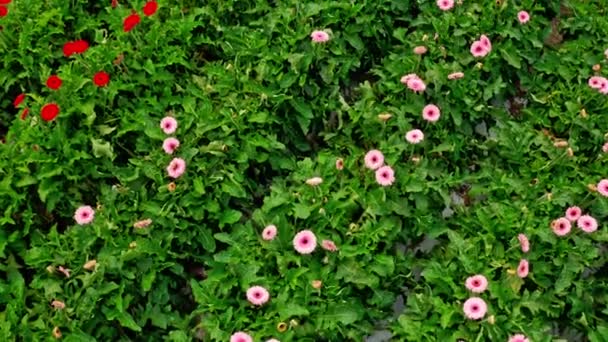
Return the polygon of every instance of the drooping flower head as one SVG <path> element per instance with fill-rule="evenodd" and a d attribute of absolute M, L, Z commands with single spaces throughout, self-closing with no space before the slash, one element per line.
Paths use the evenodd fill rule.
<path fill-rule="evenodd" d="M 577 206 L 571 206 L 573 207 L 569 207 L 566 211 L 565 216 L 569 221 L 573 222 L 578 220 L 582 214 L 582 209 Z"/>
<path fill-rule="evenodd" d="M 169 137 L 164 140 L 162 146 L 164 151 L 168 154 L 173 154 L 175 151 L 180 145 L 180 144 L 179 140 L 173 137 Z"/>
<path fill-rule="evenodd" d="M 103 87 L 107 85 L 109 83 L 110 79 L 110 78 L 109 74 L 103 71 L 99 71 L 94 75 L 93 80 L 94 84 L 99 87 Z"/>
<path fill-rule="evenodd" d="M 323 181 L 324 180 L 320 177 L 313 177 L 306 180 L 306 184 L 310 185 L 311 186 L 316 186 L 320 185 Z"/>
<path fill-rule="evenodd" d="M 413 50 L 414 53 L 418 55 L 420 55 L 424 54 L 429 50 L 424 46 L 416 46 Z"/>
<path fill-rule="evenodd" d="M 468 277 L 465 282 L 465 284 L 466 288 L 475 293 L 480 293 L 484 292 L 487 288 L 488 284 L 487 278 L 485 276 L 481 275 L 473 275 L 475 276 Z"/>
<path fill-rule="evenodd" d="M 16 97 L 13 103 L 14 107 L 17 108 L 24 100 L 26 96 L 27 95 L 23 93 L 16 96 Z"/>
<path fill-rule="evenodd" d="M 165 134 L 173 134 L 176 130 L 178 126 L 177 120 L 171 116 L 167 116 L 162 119 L 160 123 L 160 127 L 161 127 Z"/>
<path fill-rule="evenodd" d="M 147 227 L 153 223 L 152 219 L 147 218 L 149 219 L 145 219 L 135 222 L 133 225 L 133 227 L 137 229 L 142 229 Z"/>
<path fill-rule="evenodd" d="M 508 341 L 509 342 L 529 342 L 529 340 L 525 335 L 521 334 L 518 334 L 511 336 Z"/>
<path fill-rule="evenodd" d="M 186 164 L 184 160 L 180 158 L 174 158 L 170 163 L 167 168 L 167 171 L 170 177 L 174 178 L 178 178 L 179 177 L 185 172 Z"/>
<path fill-rule="evenodd" d="M 158 5 L 157 1 L 147 1 L 142 10 L 144 14 L 145 15 L 149 17 L 156 13 L 157 9 L 158 9 Z"/>
<path fill-rule="evenodd" d="M 490 39 L 485 35 L 481 35 L 479 40 L 486 49 L 488 53 L 491 52 L 492 48 L 492 45 Z"/>
<path fill-rule="evenodd" d="M 74 54 L 79 54 L 84 53 L 89 47 L 89 43 L 85 40 L 78 40 L 70 42 L 66 42 L 63 47 L 63 52 L 65 57 L 69 57 Z"/>
<path fill-rule="evenodd" d="M 264 287 L 258 286 L 254 286 L 248 289 L 246 294 L 248 301 L 254 305 L 260 306 L 264 304 L 268 301 L 270 297 L 269 293 Z"/>
<path fill-rule="evenodd" d="M 607 197 L 608 197 L 608 179 L 601 179 L 597 185 L 597 190 L 602 196 Z"/>
<path fill-rule="evenodd" d="M 293 240 L 293 243 L 295 250 L 301 254 L 310 254 L 316 249 L 317 243 L 316 237 L 312 231 L 308 230 L 303 230 L 296 234 Z"/>
<path fill-rule="evenodd" d="M 334 242 L 330 240 L 322 240 L 321 245 L 321 247 L 325 250 L 332 252 L 334 252 L 338 250 L 338 249 Z"/>
<path fill-rule="evenodd" d="M 92 207 L 87 205 L 88 206 L 82 206 L 78 208 L 75 212 L 74 217 L 75 221 L 80 225 L 83 225 L 88 224 L 92 222 L 94 218 L 95 212 Z"/>
<path fill-rule="evenodd" d="M 366 153 L 366 154 L 364 158 L 365 166 L 370 169 L 375 170 L 381 167 L 384 163 L 384 157 L 381 151 L 377 150 L 371 150 Z"/>
<path fill-rule="evenodd" d="M 123 31 L 125 32 L 129 32 L 139 24 L 141 20 L 141 17 L 136 13 L 132 13 L 132 14 L 126 17 L 123 22 Z"/>
<path fill-rule="evenodd" d="M 230 342 L 253 342 L 253 340 L 251 336 L 243 332 L 237 332 L 233 334 L 230 339 Z"/>
<path fill-rule="evenodd" d="M 405 136 L 406 140 L 410 143 L 413 144 L 417 144 L 421 142 L 424 138 L 424 135 L 422 131 L 418 129 L 415 129 L 408 131 Z"/>
<path fill-rule="evenodd" d="M 526 253 L 529 251 L 530 247 L 529 241 L 526 235 L 524 234 L 520 234 L 519 233 L 518 238 L 522 252 Z"/>
<path fill-rule="evenodd" d="M 454 4 L 454 1 L 452 0 L 437 0 L 436 2 L 438 7 L 442 10 L 445 11 L 447 11 L 453 8 Z"/>
<path fill-rule="evenodd" d="M 381 167 L 376 170 L 375 175 L 377 183 L 383 186 L 389 186 L 393 184 L 395 180 L 394 173 L 394 171 L 390 166 L 386 165 Z"/>
<path fill-rule="evenodd" d="M 277 228 L 276 226 L 271 224 L 265 227 L 262 233 L 262 238 L 267 241 L 273 240 L 276 236 L 277 232 Z"/>
<path fill-rule="evenodd" d="M 312 32 L 310 36 L 312 41 L 316 43 L 323 43 L 329 41 L 330 37 L 328 33 L 326 31 L 320 30 L 316 30 Z"/>
<path fill-rule="evenodd" d="M 473 320 L 477 320 L 483 318 L 487 311 L 487 305 L 483 299 L 476 297 L 472 297 L 464 302 L 463 306 L 463 310 L 466 318 Z"/>
<path fill-rule="evenodd" d="M 597 223 L 596 219 L 589 215 L 584 215 L 579 218 L 577 222 L 577 226 L 582 230 L 587 233 L 591 233 L 596 231 L 598 227 L 598 223 Z"/>
<path fill-rule="evenodd" d="M 567 235 L 571 230 L 571 224 L 570 222 L 567 218 L 563 217 L 553 221 L 551 224 L 552 229 L 556 235 L 561 236 Z"/>
<path fill-rule="evenodd" d="M 526 11 L 519 11 L 517 17 L 518 15 L 518 19 L 521 24 L 525 24 L 526 23 L 530 20 L 530 16 L 528 12 Z"/>
<path fill-rule="evenodd" d="M 435 122 L 439 120 L 441 112 L 439 108 L 436 105 L 432 104 L 431 104 L 424 106 L 422 114 L 423 118 L 424 119 L 430 122 Z"/>
<path fill-rule="evenodd" d="M 448 77 L 449 80 L 455 80 L 460 79 L 464 77 L 464 73 L 462 72 L 455 72 L 448 75 Z"/>
<path fill-rule="evenodd" d="M 53 90 L 57 90 L 61 87 L 62 83 L 62 80 L 56 75 L 52 75 L 48 77 L 46 83 L 47 87 Z"/>
<path fill-rule="evenodd" d="M 58 115 L 60 111 L 59 107 L 58 105 L 54 103 L 44 105 L 41 109 L 41 118 L 45 121 L 51 121 L 55 119 Z"/>
<path fill-rule="evenodd" d="M 529 263 L 526 259 L 522 259 L 519 264 L 517 270 L 517 274 L 520 278 L 524 278 L 528 276 L 529 272 Z"/>

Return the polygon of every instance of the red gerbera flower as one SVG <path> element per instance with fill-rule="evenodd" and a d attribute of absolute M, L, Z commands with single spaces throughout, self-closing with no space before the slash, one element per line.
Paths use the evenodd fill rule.
<path fill-rule="evenodd" d="M 55 75 L 52 75 L 47 79 L 46 84 L 49 88 L 53 90 L 57 90 L 61 87 L 62 81 L 59 77 Z"/>
<path fill-rule="evenodd" d="M 70 42 L 66 42 L 63 47 L 63 52 L 65 57 L 68 57 L 74 54 L 84 53 L 89 47 L 89 45 L 87 41 L 83 40 L 75 40 L 77 41 Z"/>
<path fill-rule="evenodd" d="M 29 112 L 29 108 L 24 108 L 20 116 L 20 119 L 23 120 L 24 120 Z"/>
<path fill-rule="evenodd" d="M 24 100 L 26 96 L 23 92 L 22 94 L 19 94 L 15 99 L 13 104 L 16 109 Z"/>
<path fill-rule="evenodd" d="M 109 83 L 110 79 L 110 75 L 103 71 L 100 71 L 95 74 L 93 78 L 93 81 L 96 86 L 101 87 L 105 86 Z"/>
<path fill-rule="evenodd" d="M 50 103 L 43 106 L 41 110 L 41 118 L 45 121 L 50 121 L 56 118 L 60 111 L 58 105 L 54 103 Z"/>
<path fill-rule="evenodd" d="M 0 17 L 5 17 L 8 13 L 8 8 L 3 6 L 0 6 Z"/>
<path fill-rule="evenodd" d="M 111 8 L 116 8 L 118 5 L 118 0 L 112 0 L 111 6 L 113 7 Z"/>
<path fill-rule="evenodd" d="M 135 26 L 139 24 L 141 20 L 140 16 L 136 13 L 134 13 L 125 18 L 125 19 L 123 23 L 123 28 L 124 32 L 128 32 L 132 30 Z"/>
<path fill-rule="evenodd" d="M 0 0 L 0 5 L 6 5 L 11 3 L 11 0 Z"/>
<path fill-rule="evenodd" d="M 147 16 L 152 16 L 156 12 L 158 8 L 158 4 L 157 1 L 149 1 L 144 5 L 143 9 L 143 13 Z"/>

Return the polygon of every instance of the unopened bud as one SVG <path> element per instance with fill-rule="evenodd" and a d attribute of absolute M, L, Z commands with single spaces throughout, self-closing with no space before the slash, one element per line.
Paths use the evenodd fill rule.
<path fill-rule="evenodd" d="M 97 263 L 95 259 L 94 259 L 85 263 L 83 267 L 85 270 L 89 270 L 90 271 L 96 268 Z"/>
<path fill-rule="evenodd" d="M 558 148 L 563 148 L 568 146 L 568 142 L 564 140 L 556 140 L 553 145 Z"/>
<path fill-rule="evenodd" d="M 320 289 L 322 286 L 322 281 L 320 280 L 313 280 L 311 283 L 312 287 L 316 289 Z"/>

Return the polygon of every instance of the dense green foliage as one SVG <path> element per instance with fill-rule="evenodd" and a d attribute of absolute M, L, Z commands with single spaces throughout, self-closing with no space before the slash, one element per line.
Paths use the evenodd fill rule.
<path fill-rule="evenodd" d="M 0 317 L 0 341 L 45 341 L 60 331 L 65 341 L 228 341 L 233 333 L 244 330 L 257 341 L 359 341 L 377 331 L 389 332 L 393 341 L 506 341 L 514 334 L 523 333 L 532 341 L 608 341 L 608 232 L 608 200 L 591 187 L 608 176 L 602 144 L 608 139 L 607 97 L 586 84 L 591 76 L 606 74 L 608 39 L 607 5 L 602 1 L 466 1 L 445 12 L 433 1 L 165 0 L 151 17 L 141 13 L 145 0 L 113 1 L 17 0 L 5 5 L 9 12 L 0 19 L 0 138 Z M 550 224 L 574 204 L 599 221 L 598 231 L 588 234 L 575 226 L 567 236 L 556 236 Z M 466 278 L 481 273 L 489 280 L 488 290 L 480 294 L 489 308 L 483 320 L 468 320 L 462 305 L 472 295 L 465 286 Z M 395 172 L 394 184 L 382 187 L 363 162 L 366 152 L 378 148 Z M 319 240 L 333 240 L 339 249 L 335 253 L 318 247 L 310 256 L 297 253 L 292 241 L 300 230 L 312 230 Z M 162 117 L 175 116 L 180 145 L 172 157 L 163 151 Z M 269 289 L 270 301 L 259 308 L 248 303 L 245 291 L 256 284 Z M 475 58 L 469 48 L 483 33 L 491 39 L 493 49 L 484 58 Z M 425 92 L 413 93 L 399 79 L 414 72 L 427 84 Z M 93 223 L 80 225 L 74 221 L 75 210 L 85 204 L 96 210 Z M 91 44 L 87 52 L 64 56 L 64 43 L 81 39 Z M 175 180 L 165 170 L 175 156 L 186 160 L 186 172 Z M 423 106 L 433 103 L 441 109 L 441 118 L 433 124 L 422 119 Z M 40 119 L 43 105 L 56 102 L 61 112 L 50 122 Z M 403 136 L 413 128 L 425 132 L 421 144 L 409 144 Z M 262 239 L 262 229 L 271 223 L 279 229 L 273 242 Z M 136 10 L 142 21 L 125 33 L 124 20 Z M 530 262 L 530 275 L 521 279 L 515 272 L 522 258 Z M 323 44 L 310 41 L 314 30 L 326 30 L 331 38 Z M 111 76 L 107 86 L 95 86 L 93 76 L 103 70 Z M 522 232 L 530 239 L 530 252 L 522 253 L 517 236 Z M 46 86 L 47 77 L 57 74 L 63 82 L 57 91 Z M 519 10 L 528 10 L 532 19 L 523 25 L 517 19 Z M 151 219 L 149 227 L 135 229 L 134 222 Z M 305 181 L 320 176 L 324 182 L 314 187 Z M 12 102 L 23 92 L 27 95 L 17 109 Z M 429 51 L 419 56 L 412 50 L 424 45 Z M 453 72 L 464 72 L 463 79 L 447 79 Z M 335 167 L 339 158 L 345 163 L 342 171 Z M 69 277 L 58 268 L 71 269 Z"/>

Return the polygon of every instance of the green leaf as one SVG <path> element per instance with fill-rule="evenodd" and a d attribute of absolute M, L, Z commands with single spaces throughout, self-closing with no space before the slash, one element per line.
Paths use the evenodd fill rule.
<path fill-rule="evenodd" d="M 298 304 L 292 303 L 288 303 L 278 309 L 278 312 L 281 320 L 286 320 L 293 317 L 298 316 L 307 316 L 309 315 L 309 311 L 305 307 Z"/>
<path fill-rule="evenodd" d="M 504 58 L 507 62 L 507 63 L 516 68 L 519 69 L 521 68 L 521 58 L 517 55 L 508 51 L 507 49 L 500 49 L 501 53 Z"/>

